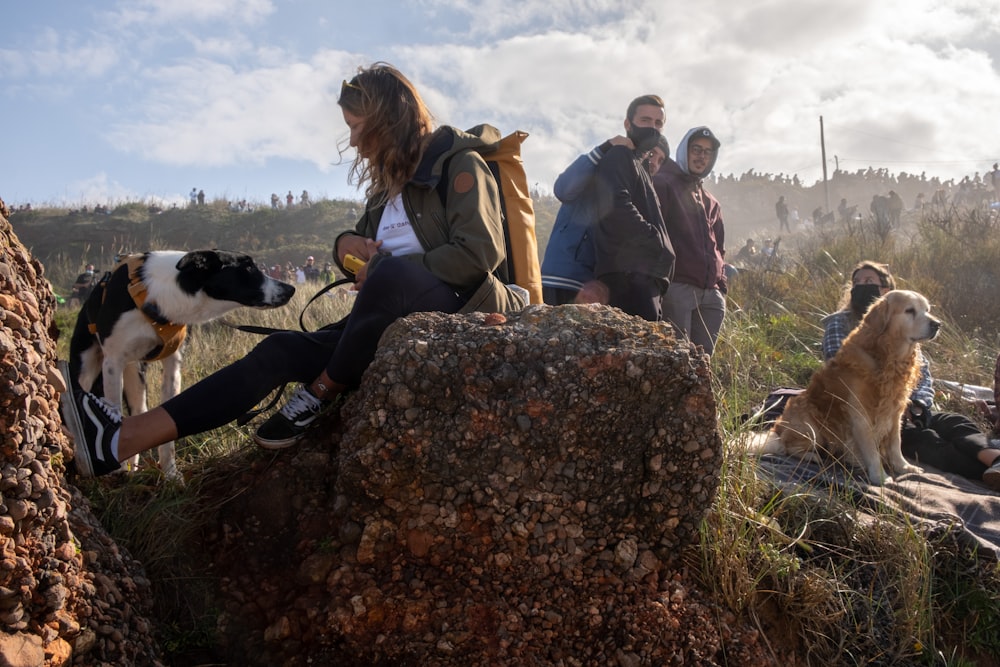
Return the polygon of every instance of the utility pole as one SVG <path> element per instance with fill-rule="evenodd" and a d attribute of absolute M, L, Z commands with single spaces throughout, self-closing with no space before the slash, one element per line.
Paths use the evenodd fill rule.
<path fill-rule="evenodd" d="M 823 116 L 819 116 L 822 165 L 825 199 L 825 212 L 830 213 L 830 204 L 828 184 L 825 147 Z"/>

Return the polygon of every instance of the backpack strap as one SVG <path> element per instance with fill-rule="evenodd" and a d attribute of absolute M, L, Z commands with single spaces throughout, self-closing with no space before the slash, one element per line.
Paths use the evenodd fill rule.
<path fill-rule="evenodd" d="M 448 177 L 448 173 L 453 156 L 449 156 L 445 160 L 442 166 L 441 176 L 435 187 L 435 189 L 444 208 L 447 209 Z"/>
<path fill-rule="evenodd" d="M 514 275 L 512 254 L 513 250 L 510 238 L 506 203 L 498 176 L 499 168 L 495 162 L 489 160 L 487 156 L 472 148 L 466 150 L 478 153 L 483 159 L 497 187 L 498 192 L 505 253 L 503 264 L 498 267 L 503 269 L 502 275 L 495 269 L 492 274 L 505 283 L 510 282 L 509 277 Z M 441 177 L 435 187 L 442 205 L 447 213 L 448 173 L 453 155 L 446 158 L 442 166 Z"/>

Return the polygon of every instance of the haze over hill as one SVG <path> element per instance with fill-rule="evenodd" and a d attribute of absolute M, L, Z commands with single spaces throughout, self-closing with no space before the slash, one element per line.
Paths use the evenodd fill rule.
<path fill-rule="evenodd" d="M 292 208 L 264 206 L 240 213 L 236 206 L 220 199 L 200 205 L 160 209 L 141 203 L 124 204 L 102 214 L 92 210 L 42 209 L 12 212 L 11 222 L 22 241 L 46 267 L 48 276 L 58 290 L 67 290 L 80 269 L 89 261 L 100 267 L 110 267 L 117 252 L 153 249 L 189 249 L 217 247 L 246 252 L 262 263 L 299 265 L 311 254 L 321 263 L 328 257 L 333 240 L 340 231 L 353 228 L 362 206 L 354 200 L 320 200 L 307 207 L 295 204 Z M 727 231 L 727 249 L 734 254 L 748 236 L 758 237 L 758 245 L 764 237 L 780 236 L 773 203 L 782 195 L 802 219 L 810 218 L 816 209 L 835 212 L 842 198 L 856 208 L 856 215 L 871 217 L 869 206 L 873 196 L 897 191 L 907 209 L 912 209 L 920 193 L 928 203 L 939 189 L 950 204 L 968 193 L 985 194 L 985 185 L 969 182 L 968 187 L 919 176 L 870 171 L 857 173 L 835 172 L 825 187 L 822 183 L 806 188 L 790 179 L 749 172 L 741 176 L 717 178 L 705 184 L 721 202 Z M 550 195 L 534 194 L 539 252 L 543 254 L 560 203 Z"/>

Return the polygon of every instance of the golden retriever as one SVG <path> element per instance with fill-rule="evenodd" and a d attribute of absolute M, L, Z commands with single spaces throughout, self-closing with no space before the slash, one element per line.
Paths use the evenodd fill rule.
<path fill-rule="evenodd" d="M 835 356 L 814 373 L 805 392 L 792 398 L 768 435 L 760 453 L 782 453 L 817 462 L 824 453 L 864 469 L 871 483 L 881 484 L 890 479 L 883 470 L 883 461 L 890 474 L 920 471 L 902 458 L 900 446 L 901 419 L 920 373 L 919 342 L 935 338 L 941 323 L 929 314 L 929 303 L 925 297 L 913 291 L 895 290 L 887 293 L 871 306 L 861 322 L 848 336 Z"/>

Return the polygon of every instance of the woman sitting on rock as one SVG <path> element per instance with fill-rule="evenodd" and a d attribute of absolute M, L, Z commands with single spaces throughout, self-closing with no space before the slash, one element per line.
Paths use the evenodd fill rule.
<path fill-rule="evenodd" d="M 501 312 L 522 307 L 524 302 L 493 274 L 506 258 L 497 184 L 477 149 L 487 150 L 501 138 L 497 129 L 483 125 L 467 133 L 447 126 L 435 130 L 429 113 L 415 87 L 397 69 L 378 62 L 342 84 L 338 102 L 350 132 L 349 145 L 358 152 L 351 168 L 352 181 L 365 188 L 367 206 L 354 231 L 341 234 L 335 241 L 334 257 L 342 269 L 348 253 L 365 262 L 356 272 L 358 295 L 344 326 L 310 333 L 290 331 L 270 335 L 245 357 L 220 370 L 147 413 L 125 417 L 98 397 L 77 388 L 69 408 L 78 411 L 80 432 L 73 433 L 78 471 L 87 476 L 107 474 L 120 468 L 119 462 L 171 440 L 219 427 L 243 415 L 276 388 L 287 382 L 303 383 L 284 406 L 259 427 L 253 439 L 264 448 L 278 449 L 295 444 L 336 395 L 358 386 L 363 373 L 373 358 L 380 335 L 393 321 L 412 312 Z M 447 162 L 448 182 L 442 193 L 438 186 Z"/>

